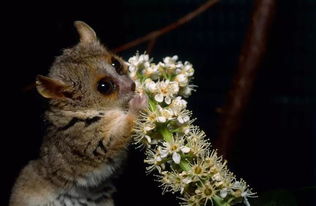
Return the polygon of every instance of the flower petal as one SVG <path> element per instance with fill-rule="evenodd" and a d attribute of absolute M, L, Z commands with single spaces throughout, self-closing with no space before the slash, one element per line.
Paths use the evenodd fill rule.
<path fill-rule="evenodd" d="M 171 103 L 171 99 L 168 95 L 166 98 L 165 96 L 165 102 L 166 104 L 170 104 Z"/>
<path fill-rule="evenodd" d="M 157 121 L 161 123 L 162 123 L 166 122 L 166 118 L 163 116 L 159 116 L 158 118 L 157 116 Z"/>
<path fill-rule="evenodd" d="M 183 117 L 184 122 L 186 122 L 190 120 L 190 117 L 187 115 Z"/>
<path fill-rule="evenodd" d="M 172 156 L 173 161 L 177 164 L 179 164 L 181 160 L 181 158 L 180 154 L 179 154 L 176 152 L 174 152 Z"/>
<path fill-rule="evenodd" d="M 177 119 L 180 124 L 183 124 L 185 122 L 183 118 L 181 117 L 183 116 L 178 116 Z"/>
<path fill-rule="evenodd" d="M 225 198 L 226 197 L 228 193 L 227 188 L 223 188 L 225 189 L 220 190 L 220 194 L 221 198 Z"/>
<path fill-rule="evenodd" d="M 188 184 L 192 182 L 191 178 L 187 177 L 186 179 L 185 177 L 182 181 L 183 183 Z"/>
<path fill-rule="evenodd" d="M 189 153 L 191 149 L 189 147 L 185 146 L 183 146 L 182 148 L 181 146 L 181 151 L 184 153 Z"/>
<path fill-rule="evenodd" d="M 150 136 L 146 135 L 145 136 L 145 137 L 148 143 L 151 143 L 151 139 Z"/>
<path fill-rule="evenodd" d="M 163 102 L 163 95 L 161 94 L 156 94 L 154 98 L 157 102 Z"/>
<path fill-rule="evenodd" d="M 167 150 L 161 150 L 160 153 L 160 157 L 163 158 L 167 157 L 169 153 Z"/>

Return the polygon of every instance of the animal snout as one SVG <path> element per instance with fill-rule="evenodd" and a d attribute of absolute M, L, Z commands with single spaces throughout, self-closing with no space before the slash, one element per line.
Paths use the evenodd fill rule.
<path fill-rule="evenodd" d="M 133 91 L 134 92 L 136 88 L 136 86 L 135 82 L 132 82 L 131 85 L 131 91 Z"/>
<path fill-rule="evenodd" d="M 134 92 L 135 92 L 136 88 L 136 86 L 135 82 L 128 78 L 124 78 L 126 79 L 122 79 L 120 82 L 120 92 L 123 94 Z"/>

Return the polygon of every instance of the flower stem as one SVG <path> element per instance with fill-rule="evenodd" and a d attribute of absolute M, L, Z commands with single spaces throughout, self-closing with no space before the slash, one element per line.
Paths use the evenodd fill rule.
<path fill-rule="evenodd" d="M 165 127 L 161 127 L 160 130 L 161 135 L 162 135 L 164 140 L 167 142 L 172 142 L 173 140 L 173 134 Z"/>
<path fill-rule="evenodd" d="M 215 204 L 213 205 L 220 206 L 230 206 L 230 204 L 226 202 L 221 198 L 219 196 L 215 195 L 212 199 L 213 199 Z"/>
<path fill-rule="evenodd" d="M 154 101 L 150 98 L 149 97 L 148 103 L 150 111 L 155 111 L 157 106 L 156 105 Z"/>
<path fill-rule="evenodd" d="M 187 171 L 191 170 L 191 167 L 189 163 L 187 162 L 189 161 L 183 160 L 182 159 L 179 165 L 183 171 Z"/>

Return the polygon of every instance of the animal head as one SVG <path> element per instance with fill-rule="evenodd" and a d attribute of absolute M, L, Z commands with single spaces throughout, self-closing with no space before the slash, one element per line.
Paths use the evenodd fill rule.
<path fill-rule="evenodd" d="M 135 88 L 134 82 L 128 77 L 126 64 L 123 60 L 106 49 L 99 41 L 93 29 L 83 22 L 77 20 L 74 24 L 80 36 L 80 42 L 72 48 L 64 50 L 62 55 L 56 58 L 47 76 L 38 75 L 36 81 L 36 86 L 39 93 L 45 98 L 49 98 L 52 106 L 62 109 L 67 110 L 94 109 L 105 109 L 113 107 L 125 107 L 134 94 Z"/>

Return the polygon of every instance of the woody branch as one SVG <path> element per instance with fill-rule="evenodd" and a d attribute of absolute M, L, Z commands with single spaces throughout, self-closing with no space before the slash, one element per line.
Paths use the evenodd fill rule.
<path fill-rule="evenodd" d="M 216 141 L 216 146 L 221 152 L 224 157 L 228 158 L 231 148 L 234 143 L 234 139 L 241 125 L 243 115 L 252 91 L 256 75 L 259 69 L 265 53 L 267 44 L 268 36 L 275 10 L 275 0 L 256 0 L 255 3 L 250 25 L 247 32 L 244 44 L 242 48 L 236 73 L 233 79 L 232 86 L 228 94 L 226 104 L 220 109 L 221 115 L 219 124 L 220 124 L 217 143 Z"/>

